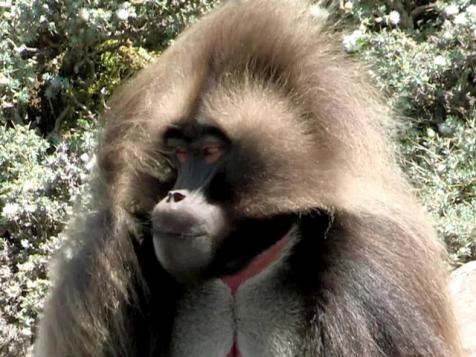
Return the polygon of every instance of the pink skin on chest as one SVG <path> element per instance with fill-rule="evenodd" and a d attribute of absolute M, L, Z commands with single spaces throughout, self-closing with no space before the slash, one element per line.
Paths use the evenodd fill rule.
<path fill-rule="evenodd" d="M 231 293 L 234 295 L 240 286 L 249 279 L 255 276 L 266 269 L 270 265 L 281 256 L 283 249 L 288 245 L 288 238 L 286 236 L 253 259 L 252 261 L 245 269 L 234 275 L 223 277 L 222 280 L 230 289 Z M 230 351 L 226 357 L 241 357 L 237 344 L 236 339 Z"/>

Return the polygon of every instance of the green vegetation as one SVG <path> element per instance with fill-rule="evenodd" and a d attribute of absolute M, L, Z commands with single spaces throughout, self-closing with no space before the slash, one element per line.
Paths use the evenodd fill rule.
<path fill-rule="evenodd" d="M 378 87 L 384 92 L 397 113 L 403 117 L 404 127 L 401 132 L 402 153 L 401 162 L 403 169 L 418 190 L 419 196 L 432 215 L 440 236 L 448 246 L 453 263 L 457 265 L 476 258 L 476 40 L 476 5 L 471 5 L 469 0 L 462 0 L 457 2 L 429 1 L 417 6 L 412 2 L 392 2 L 394 7 L 376 6 L 374 1 L 361 2 L 359 6 L 346 6 L 343 16 L 347 21 L 349 31 L 355 31 L 348 35 L 344 47 L 368 63 L 372 71 L 371 75 Z"/>

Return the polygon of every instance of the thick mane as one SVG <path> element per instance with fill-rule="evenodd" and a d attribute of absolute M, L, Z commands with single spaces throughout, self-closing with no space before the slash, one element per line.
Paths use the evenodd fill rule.
<path fill-rule="evenodd" d="M 101 153 L 103 171 L 121 172 L 108 166 L 116 160 L 107 156 L 133 158 L 124 162 L 135 163 L 139 173 L 148 165 L 146 144 L 142 152 L 137 149 L 138 136 L 142 131 L 149 141 L 155 139 L 166 125 L 178 117 L 192 116 L 198 104 L 218 86 L 223 93 L 223 87 L 236 87 L 236 83 L 261 82 L 264 88 L 286 97 L 287 106 L 299 109 L 298 116 L 316 141 L 315 152 L 306 170 L 309 174 L 303 175 L 300 167 L 300 177 L 310 177 L 308 184 L 301 184 L 303 194 L 295 192 L 292 207 L 313 208 L 318 201 L 321 206 L 360 209 L 383 199 L 389 204 L 404 191 L 410 191 L 394 161 L 392 140 L 394 120 L 386 107 L 380 103 L 378 97 L 362 75 L 363 69 L 340 54 L 335 34 L 326 31 L 321 23 L 310 15 L 307 2 L 295 1 L 266 0 L 254 2 L 252 7 L 248 1 L 232 1 L 203 19 L 180 36 L 155 65 L 151 66 L 134 79 L 133 86 L 126 86 L 111 102 L 112 109 L 107 115 L 113 119 L 106 132 L 107 151 Z M 130 148 L 123 138 L 132 135 Z M 119 143 L 120 147 L 110 146 L 114 141 Z M 272 126 L 274 122 L 270 121 L 262 125 Z"/>

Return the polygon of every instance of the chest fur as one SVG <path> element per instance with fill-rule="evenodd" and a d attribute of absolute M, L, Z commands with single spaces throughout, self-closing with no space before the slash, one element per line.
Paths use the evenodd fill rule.
<path fill-rule="evenodd" d="M 305 313 L 303 300 L 286 282 L 284 271 L 285 267 L 283 262 L 277 262 L 266 270 L 243 284 L 233 296 L 227 286 L 220 280 L 215 280 L 189 290 L 183 299 L 179 302 L 178 313 L 174 326 L 172 340 L 172 357 L 227 357 L 235 344 L 242 357 L 267 356 L 294 356 L 299 355 L 299 349 L 302 344 L 302 333 Z"/>

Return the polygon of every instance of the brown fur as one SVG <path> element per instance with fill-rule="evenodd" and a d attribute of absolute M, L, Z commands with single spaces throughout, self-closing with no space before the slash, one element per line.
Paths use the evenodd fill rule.
<path fill-rule="evenodd" d="M 230 203 L 230 209 L 250 218 L 292 212 L 307 212 L 317 208 L 332 212 L 336 223 L 329 234 L 326 260 L 331 268 L 322 275 L 326 289 L 316 299 L 325 313 L 311 317 L 304 356 L 456 356 L 460 353 L 451 311 L 448 307 L 443 252 L 428 221 L 395 163 L 391 141 L 393 123 L 390 113 L 367 83 L 360 68 L 340 54 L 332 32 L 328 32 L 309 15 L 303 2 L 268 0 L 256 1 L 245 0 L 229 2 L 188 29 L 159 59 L 122 88 L 111 101 L 106 128 L 98 152 L 100 180 L 97 195 L 97 211 L 76 223 L 69 229 L 69 239 L 59 264 L 54 290 L 45 311 L 36 348 L 37 356 L 133 356 L 136 347 L 130 329 L 128 306 L 140 305 L 147 317 L 147 295 L 149 291 L 138 268 L 140 258 L 134 254 L 132 235 L 140 239 L 141 227 L 133 216 L 137 212 L 149 212 L 168 189 L 158 150 L 161 134 L 169 124 L 211 117 L 230 137 L 232 142 L 245 142 L 251 158 L 241 168 L 239 162 L 236 186 L 240 186 L 236 200 Z M 153 351 L 167 351 L 167 332 L 148 331 L 155 339 Z M 163 284 L 164 304 L 169 300 L 166 280 Z M 387 321 L 386 332 L 381 332 L 383 321 Z M 165 316 L 164 320 L 172 322 L 173 316 Z M 333 235 L 344 238 L 332 240 Z"/>

